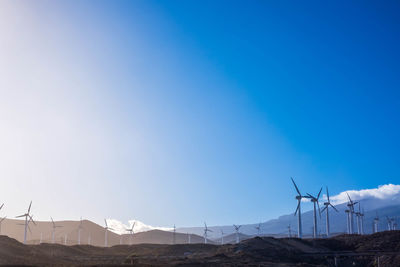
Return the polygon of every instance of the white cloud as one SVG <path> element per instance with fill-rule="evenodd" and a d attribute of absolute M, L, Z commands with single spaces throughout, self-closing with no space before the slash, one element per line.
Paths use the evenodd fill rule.
<path fill-rule="evenodd" d="M 372 189 L 352 190 L 345 191 L 335 196 L 331 196 L 330 199 L 333 204 L 340 204 L 348 201 L 347 193 L 352 200 L 360 200 L 371 199 L 387 201 L 391 201 L 400 198 L 400 185 L 387 184 L 385 185 L 381 185 L 377 188 Z M 324 200 L 326 197 L 324 194 Z"/>
<path fill-rule="evenodd" d="M 133 223 L 135 223 L 133 230 L 134 233 L 143 232 L 153 230 L 157 230 L 170 231 L 174 228 L 160 227 L 156 227 L 144 224 L 143 222 L 136 220 L 130 220 L 128 221 L 129 225 L 126 225 L 119 221 L 115 219 L 107 219 L 107 223 L 109 227 L 113 229 L 112 231 L 118 234 L 128 234 L 128 231 L 125 229 L 128 229 L 132 227 Z"/>

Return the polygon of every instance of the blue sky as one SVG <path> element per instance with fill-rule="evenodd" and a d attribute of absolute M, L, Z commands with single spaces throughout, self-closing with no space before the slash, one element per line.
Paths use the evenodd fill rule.
<path fill-rule="evenodd" d="M 333 195 L 349 189 L 375 188 L 386 183 L 399 183 L 399 99 L 400 26 L 398 2 L 347 1 L 298 3 L 293 1 L 43 1 L 2 1 L 1 5 L 0 70 L 4 78 L 0 83 L 1 131 L 0 173 L 6 180 L 0 191 L 6 203 L 7 213 L 18 215 L 32 199 L 38 219 L 71 219 L 83 216 L 101 223 L 103 217 L 122 220 L 135 219 L 154 225 L 195 226 L 207 221 L 210 225 L 257 222 L 295 211 L 296 204 L 290 176 L 294 177 L 304 192 L 317 193 L 320 186 L 328 185 Z"/>

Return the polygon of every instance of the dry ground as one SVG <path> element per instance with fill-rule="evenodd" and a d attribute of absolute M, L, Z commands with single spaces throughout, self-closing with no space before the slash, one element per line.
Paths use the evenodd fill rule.
<path fill-rule="evenodd" d="M 215 245 L 195 244 L 162 245 L 158 244 L 120 245 L 106 248 L 84 245 L 66 246 L 54 244 L 26 245 L 5 236 L 0 236 L 0 264 L 7 265 L 54 266 L 119 266 L 124 265 L 147 266 L 277 266 L 334 266 L 334 256 L 339 266 L 376 266 L 376 257 L 380 256 L 380 266 L 400 266 L 400 231 L 392 231 L 362 236 L 355 235 L 349 236 L 339 236 L 328 239 L 302 240 L 295 238 L 284 238 L 278 239 L 270 237 L 255 238 L 244 241 L 238 244 L 219 246 Z"/>

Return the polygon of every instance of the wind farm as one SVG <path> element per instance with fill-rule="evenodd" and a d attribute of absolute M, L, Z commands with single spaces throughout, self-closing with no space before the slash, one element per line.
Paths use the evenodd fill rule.
<path fill-rule="evenodd" d="M 64 260 L 71 260 L 71 266 L 75 264 L 72 259 L 78 260 L 87 264 L 125 264 L 129 263 L 154 264 L 169 264 L 170 262 L 159 261 L 145 253 L 134 251 L 141 251 L 142 246 L 152 246 L 150 251 L 167 250 L 169 257 L 174 258 L 174 264 L 180 264 L 200 262 L 207 264 L 206 256 L 217 255 L 222 248 L 229 255 L 230 251 L 236 250 L 235 246 L 246 244 L 249 250 L 252 246 L 261 246 L 266 256 L 272 251 L 270 246 L 286 244 L 286 248 L 281 248 L 281 253 L 289 253 L 285 256 L 286 264 L 296 261 L 293 257 L 302 251 L 304 244 L 314 251 L 314 253 L 307 252 L 309 256 L 303 256 L 304 263 L 319 264 L 323 266 L 340 262 L 341 266 L 346 266 L 351 262 L 357 262 L 361 264 L 376 262 L 378 256 L 381 266 L 388 266 L 397 262 L 396 251 L 385 248 L 374 252 L 366 249 L 359 250 L 355 248 L 360 244 L 371 242 L 370 247 L 383 238 L 388 246 L 400 238 L 400 232 L 396 230 L 397 222 L 397 213 L 400 209 L 392 209 L 399 206 L 388 206 L 370 210 L 368 206 L 368 201 L 363 201 L 351 196 L 351 191 L 344 192 L 346 202 L 334 204 L 326 186 L 326 194 L 322 195 L 322 187 L 315 196 L 309 193 L 302 195 L 294 178 L 289 178 L 287 184 L 292 184 L 294 188 L 293 192 L 288 192 L 288 198 L 294 191 L 296 208 L 294 213 L 279 217 L 278 221 L 274 220 L 252 224 L 225 226 L 208 226 L 205 221 L 202 230 L 204 235 L 199 235 L 196 229 L 187 227 L 179 228 L 175 226 L 169 230 L 135 230 L 136 224 L 143 224 L 136 221 L 129 222 L 129 227 L 123 227 L 113 220 L 104 219 L 104 227 L 88 220 L 70 221 L 54 221 L 51 216 L 49 221 L 34 221 L 32 213 L 32 201 L 28 207 L 27 212 L 12 219 L 3 218 L 0 223 L 5 223 L 0 242 L 7 242 L 4 246 L 17 240 L 23 244 L 37 246 L 39 258 L 35 259 L 27 258 L 16 262 L 24 264 L 30 261 L 42 264 L 47 263 L 64 263 L 60 257 L 59 261 L 48 259 L 44 248 L 54 250 L 50 245 L 57 245 L 57 250 Z M 79 255 L 62 250 L 70 246 L 81 247 L 91 246 L 91 250 Z M 221 264 L 237 263 L 245 259 L 237 258 L 232 256 L 221 258 L 213 256 Z M 355 246 L 353 252 L 341 251 L 337 246 L 338 242 L 351 242 Z M 184 249 L 185 253 L 196 253 L 203 250 L 203 256 L 194 256 L 184 260 L 177 251 L 179 247 Z M 268 256 L 263 260 L 263 255 L 254 254 L 258 261 L 281 261 L 283 256 Z M 301 237 L 292 235 L 290 226 L 297 221 L 298 233 L 304 233 Z M 282 232 L 270 230 L 272 225 L 279 226 L 289 225 L 288 230 Z M 104 251 L 102 260 L 96 259 L 99 248 L 107 248 L 111 250 Z M 285 252 L 289 239 L 292 247 L 296 252 Z M 311 205 L 308 210 L 301 209 L 299 205 L 305 205 L 308 201 Z M 380 221 L 378 214 L 384 215 L 383 226 L 378 226 Z M 320 211 L 319 206 L 320 197 L 324 200 L 324 208 Z M 298 230 L 301 225 L 307 229 L 311 226 L 311 231 Z M 368 224 L 372 225 L 370 230 L 364 228 Z M 325 212 L 325 222 L 320 214 Z M 9 260 L 3 262 L 14 263 L 9 256 Z M 200 249 L 199 244 L 207 246 Z M 23 223 L 17 218 L 24 218 Z M 335 213 L 329 213 L 330 208 Z M 132 258 L 132 252 L 137 256 Z M 323 260 L 319 255 L 325 255 Z M 319 227 L 324 230 L 318 232 Z M 367 221 L 363 218 L 367 215 Z M 366 203 L 364 208 L 362 202 Z M 355 220 L 350 217 L 355 216 Z M 23 251 L 24 247 L 19 248 Z"/>
<path fill-rule="evenodd" d="M 0 9 L 0 266 L 214 266 L 345 267 L 350 266 L 385 267 L 400 266 L 400 78 L 400 1 L 255 1 L 113 0 L 91 1 L 63 0 L 1 0 Z"/>

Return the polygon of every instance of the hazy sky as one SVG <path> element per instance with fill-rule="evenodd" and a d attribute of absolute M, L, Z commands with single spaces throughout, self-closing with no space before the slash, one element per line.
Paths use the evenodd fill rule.
<path fill-rule="evenodd" d="M 296 203 L 290 177 L 294 177 L 303 192 L 317 193 L 320 186 L 329 185 L 332 195 L 350 189 L 375 188 L 383 184 L 400 182 L 399 136 L 400 96 L 400 3 L 396 1 L 375 2 L 363 1 L 300 2 L 280 1 L 0 1 L 0 192 L 0 202 L 6 202 L 1 215 L 15 216 L 23 213 L 33 199 L 33 212 L 38 219 L 78 219 L 82 216 L 100 223 L 104 217 L 122 220 L 137 219 L 148 224 L 166 226 L 195 226 L 207 221 L 209 225 L 256 222 L 294 211 Z"/>

